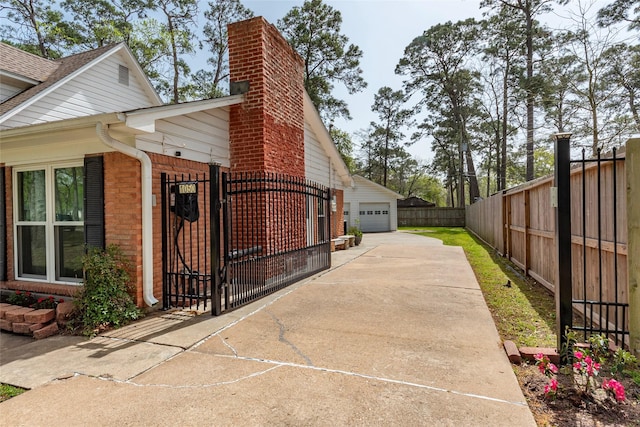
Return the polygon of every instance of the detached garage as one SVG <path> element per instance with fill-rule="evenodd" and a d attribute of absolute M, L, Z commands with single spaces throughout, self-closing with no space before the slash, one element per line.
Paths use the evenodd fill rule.
<path fill-rule="evenodd" d="M 395 192 L 358 175 L 353 175 L 354 186 L 344 190 L 344 216 L 347 227 L 354 226 L 359 222 L 360 229 L 364 232 L 376 232 L 395 231 L 397 228 L 397 200 L 403 198 L 403 196 Z"/>

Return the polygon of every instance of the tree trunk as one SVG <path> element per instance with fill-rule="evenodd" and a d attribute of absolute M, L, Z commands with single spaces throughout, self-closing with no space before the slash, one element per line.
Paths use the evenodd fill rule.
<path fill-rule="evenodd" d="M 470 204 L 475 203 L 480 195 L 479 192 L 479 187 L 474 165 L 473 159 L 470 150 L 466 150 L 465 154 L 467 165 L 467 169 L 469 180 L 469 198 Z"/>
<path fill-rule="evenodd" d="M 632 115 L 636 124 L 636 128 L 640 133 L 640 116 L 638 112 L 638 109 L 635 102 L 635 94 L 632 88 L 627 87 L 627 89 L 629 93 L 629 104 Z"/>
<path fill-rule="evenodd" d="M 501 140 L 498 147 L 499 157 L 500 155 L 498 174 L 498 191 L 504 190 L 506 186 L 506 153 L 508 130 L 508 76 L 510 72 L 510 60 L 506 60 L 503 80 L 502 119 L 501 132 Z"/>
<path fill-rule="evenodd" d="M 526 17 L 526 45 L 527 49 L 526 70 L 526 102 L 527 120 L 526 157 L 526 181 L 534 180 L 534 93 L 532 85 L 533 77 L 533 21 L 531 0 L 527 0 L 525 13 Z"/>
<path fill-rule="evenodd" d="M 178 91 L 179 75 L 178 59 L 177 50 L 177 45 L 175 39 L 175 31 L 171 17 L 168 16 L 168 28 L 171 39 L 171 43 L 173 64 L 173 69 L 174 73 L 173 78 L 173 92 L 172 101 L 175 105 L 179 103 L 179 95 Z"/>

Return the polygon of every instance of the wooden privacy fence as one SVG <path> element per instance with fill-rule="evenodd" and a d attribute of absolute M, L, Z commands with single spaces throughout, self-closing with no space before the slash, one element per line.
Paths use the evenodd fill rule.
<path fill-rule="evenodd" d="M 465 227 L 465 208 L 447 208 L 425 207 L 408 207 L 397 209 L 398 221 L 398 226 L 408 226 L 433 227 L 437 226 L 448 227 Z"/>
<path fill-rule="evenodd" d="M 614 301 L 618 305 L 626 305 L 629 301 L 627 262 L 627 225 L 625 152 L 616 154 L 618 161 L 603 157 L 601 161 L 586 161 L 571 169 L 570 177 L 571 229 L 571 265 L 561 268 L 571 268 L 572 280 L 573 310 L 594 321 L 604 330 L 608 330 L 606 324 L 618 320 L 628 326 L 628 311 L 610 310 L 607 301 Z M 533 278 L 553 292 L 555 288 L 557 271 L 556 212 L 553 197 L 555 193 L 553 175 L 501 192 L 467 207 L 466 218 L 466 227 Z M 576 303 L 578 301 L 594 301 L 600 305 L 595 307 Z"/>

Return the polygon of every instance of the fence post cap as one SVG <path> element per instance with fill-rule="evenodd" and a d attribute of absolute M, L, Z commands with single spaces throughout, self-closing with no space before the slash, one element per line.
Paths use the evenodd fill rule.
<path fill-rule="evenodd" d="M 561 133 L 556 133 L 552 135 L 557 139 L 555 140 L 558 140 L 568 139 L 572 136 L 572 132 L 559 132 Z"/>

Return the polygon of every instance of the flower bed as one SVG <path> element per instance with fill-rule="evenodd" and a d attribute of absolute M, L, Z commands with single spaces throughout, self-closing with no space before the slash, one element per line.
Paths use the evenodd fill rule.
<path fill-rule="evenodd" d="M 0 303 L 0 329 L 6 331 L 19 334 L 32 336 L 37 339 L 41 339 L 58 333 L 59 329 L 59 323 L 64 324 L 68 315 L 73 308 L 73 303 L 67 302 L 63 299 L 57 299 L 53 296 L 43 297 L 37 297 L 30 292 L 26 292 L 18 290 L 7 297 L 4 302 Z"/>

